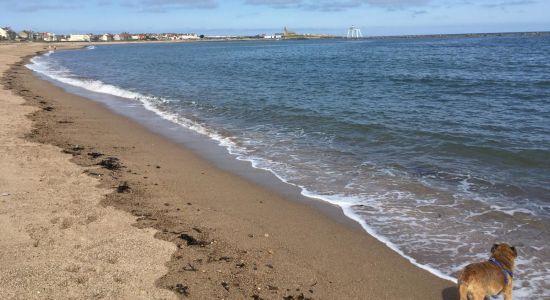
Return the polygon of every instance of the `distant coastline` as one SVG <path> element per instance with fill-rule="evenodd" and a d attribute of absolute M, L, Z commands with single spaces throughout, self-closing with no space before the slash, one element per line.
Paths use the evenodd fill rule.
<path fill-rule="evenodd" d="M 15 43 L 67 43 L 98 44 L 142 43 L 177 43 L 200 42 L 225 41 L 262 41 L 305 40 L 336 39 L 349 40 L 347 39 L 358 40 L 400 39 L 415 39 L 438 38 L 473 38 L 496 37 L 517 37 L 550 36 L 550 31 L 531 31 L 527 32 L 502 32 L 443 34 L 400 35 L 367 36 L 356 38 L 349 38 L 345 36 L 322 34 L 296 34 L 274 38 L 270 36 L 266 37 L 262 35 L 250 36 L 204 36 L 194 39 L 152 39 L 130 40 L 113 40 L 69 41 L 55 41 L 39 40 L 35 41 L 23 40 L 0 40 L 0 44 Z"/>
<path fill-rule="evenodd" d="M 449 34 L 437 34 L 415 35 L 408 35 L 374 36 L 370 36 L 365 39 L 380 39 L 403 38 L 411 39 L 418 38 L 458 38 L 462 37 L 467 38 L 495 37 L 508 37 L 515 36 L 513 37 L 522 36 L 550 36 L 550 31 L 535 31 L 531 32 L 507 32 L 485 33 L 471 33 Z"/>

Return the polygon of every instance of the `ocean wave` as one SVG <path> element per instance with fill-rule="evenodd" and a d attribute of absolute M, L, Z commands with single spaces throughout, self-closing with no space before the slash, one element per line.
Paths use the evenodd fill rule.
<path fill-rule="evenodd" d="M 54 80 L 92 92 L 106 94 L 135 101 L 141 104 L 146 109 L 165 119 L 198 133 L 206 136 L 215 141 L 237 159 L 248 162 L 255 168 L 265 170 L 271 173 L 283 182 L 301 188 L 301 194 L 307 197 L 324 201 L 340 207 L 346 216 L 360 224 L 364 230 L 415 265 L 441 278 L 456 282 L 456 278 L 450 275 L 459 267 L 465 265 L 453 266 L 452 270 L 448 268 L 441 268 L 437 265 L 414 258 L 410 250 L 406 252 L 403 241 L 392 236 L 392 240 L 374 225 L 383 221 L 384 216 L 370 219 L 361 214 L 361 210 L 366 204 L 379 203 L 371 206 L 375 212 L 381 212 L 382 208 L 376 206 L 385 201 L 387 195 L 381 195 L 379 199 L 374 199 L 367 195 L 354 195 L 335 192 L 331 193 L 321 193 L 304 184 L 298 184 L 296 180 L 283 171 L 286 167 L 282 161 L 275 161 L 269 158 L 251 154 L 251 150 L 228 134 L 215 130 L 208 126 L 199 119 L 185 117 L 180 114 L 172 112 L 163 105 L 175 100 L 140 93 L 126 89 L 97 80 L 77 78 L 67 70 L 45 59 L 33 58 L 27 67 Z M 468 212 L 472 217 L 491 213 L 496 211 L 510 217 L 523 214 L 529 214 L 529 211 L 507 206 L 488 206 L 483 209 Z M 417 205 L 417 209 L 426 203 L 436 206 L 430 199 L 418 199 L 413 195 L 398 195 L 399 201 L 414 200 Z M 462 178 L 460 189 L 469 194 L 472 190 L 472 180 L 468 178 Z M 373 130 L 373 127 L 359 124 L 355 129 L 367 132 Z M 407 216 L 403 213 L 391 222 L 404 221 Z M 450 151 L 457 151 L 453 145 L 447 144 L 445 150 Z M 442 235 L 429 238 L 443 240 L 450 237 Z M 389 174 L 394 174 L 396 170 L 385 170 Z M 421 177 L 428 177 L 429 174 L 420 173 Z M 538 278 L 538 282 L 544 282 L 544 277 Z M 396 206 L 391 208 L 395 210 L 401 207 Z M 463 152 L 470 149 L 458 149 Z M 424 241 L 429 237 L 423 236 Z M 448 251 L 457 251 L 455 248 Z M 482 255 L 476 258 L 483 259 Z M 332 122 L 328 118 L 326 122 Z"/>
<path fill-rule="evenodd" d="M 80 79 L 72 78 L 67 72 L 54 70 L 47 62 L 34 58 L 27 66 L 30 69 L 62 83 L 81 88 L 88 91 L 105 94 L 141 102 L 146 109 L 151 111 L 163 118 L 215 140 L 221 146 L 226 148 L 230 154 L 235 156 L 238 160 L 250 162 L 252 167 L 270 172 L 280 180 L 285 183 L 301 188 L 301 195 L 311 198 L 320 200 L 341 207 L 346 216 L 360 224 L 365 231 L 411 262 L 413 264 L 432 273 L 437 276 L 444 279 L 456 282 L 456 278 L 449 276 L 438 270 L 427 265 L 420 264 L 412 257 L 407 255 L 388 239 L 376 233 L 374 229 L 368 226 L 366 222 L 358 215 L 353 212 L 352 206 L 361 203 L 348 196 L 331 196 L 323 195 L 310 191 L 305 187 L 290 182 L 285 178 L 269 167 L 274 162 L 270 162 L 258 157 L 250 157 L 246 156 L 246 149 L 240 147 L 229 138 L 218 133 L 208 128 L 197 122 L 166 111 L 159 110 L 155 104 L 160 101 L 165 102 L 169 100 L 145 95 L 102 82 L 98 80 Z"/>

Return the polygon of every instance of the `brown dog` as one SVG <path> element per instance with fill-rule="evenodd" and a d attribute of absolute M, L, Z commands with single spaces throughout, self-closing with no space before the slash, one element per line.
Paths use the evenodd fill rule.
<path fill-rule="evenodd" d="M 474 263 L 466 266 L 460 275 L 458 281 L 458 287 L 460 295 L 460 300 L 468 300 L 470 295 L 472 300 L 482 300 L 489 296 L 494 296 L 504 292 L 504 300 L 512 300 L 513 274 L 517 253 L 516 248 L 504 243 L 502 244 L 494 244 L 491 250 L 491 258 L 486 262 Z"/>

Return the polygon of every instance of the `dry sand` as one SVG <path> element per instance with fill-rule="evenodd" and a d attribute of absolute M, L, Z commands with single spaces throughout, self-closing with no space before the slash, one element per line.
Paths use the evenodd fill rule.
<path fill-rule="evenodd" d="M 176 298 L 173 292 L 155 287 L 155 280 L 168 271 L 164 265 L 176 248 L 173 244 L 154 239 L 155 229 L 139 229 L 131 225 L 136 219 L 129 214 L 113 208 L 98 205 L 109 190 L 98 187 L 98 180 L 84 174 L 82 167 L 70 162 L 71 155 L 61 153 L 57 147 L 27 141 L 22 137 L 31 131 L 32 124 L 26 115 L 38 109 L 23 105 L 24 99 L 3 88 L 0 92 L 0 199 L 0 299 L 32 299 L 107 298 L 158 299 Z M 29 46 L 17 45 L 0 45 L 0 72 L 5 72 L 10 65 L 20 60 L 21 56 L 29 53 Z"/>
<path fill-rule="evenodd" d="M 111 112 L 100 104 L 66 92 L 36 77 L 20 63 L 13 65 L 1 83 L 12 91 L 2 90 L 0 94 L 1 147 L 0 193 L 11 193 L 0 198 L 0 298 L 56 298 L 158 298 L 176 296 L 193 299 L 395 299 L 456 299 L 454 284 L 416 267 L 356 226 L 337 221 L 301 202 L 291 201 L 268 189 L 220 169 L 172 141 L 152 133 L 140 125 Z M 2 72 L 26 55 L 34 53 L 40 46 L 18 45 L 0 45 Z"/>

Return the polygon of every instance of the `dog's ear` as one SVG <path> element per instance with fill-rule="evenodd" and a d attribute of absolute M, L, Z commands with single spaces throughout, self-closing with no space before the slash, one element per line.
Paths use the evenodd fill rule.
<path fill-rule="evenodd" d="M 491 253 L 493 254 L 496 250 L 499 245 L 498 244 L 494 244 L 491 249 Z"/>
<path fill-rule="evenodd" d="M 518 254 L 516 249 L 513 245 L 511 248 L 512 252 L 513 250 L 514 256 L 515 257 L 517 258 Z"/>

